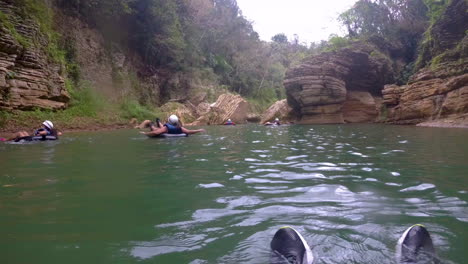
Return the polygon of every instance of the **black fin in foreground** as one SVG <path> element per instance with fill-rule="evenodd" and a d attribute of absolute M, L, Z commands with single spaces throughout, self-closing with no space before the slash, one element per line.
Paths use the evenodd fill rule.
<path fill-rule="evenodd" d="M 433 263 L 437 261 L 435 251 L 432 240 L 429 233 L 426 228 L 422 225 L 413 225 L 405 231 L 399 240 L 397 246 L 396 251 L 397 263 Z"/>
<path fill-rule="evenodd" d="M 275 234 L 270 244 L 270 246 L 274 254 L 271 261 L 272 264 L 288 263 L 293 264 L 311 264 L 313 261 L 313 257 L 312 252 L 309 246 L 302 236 L 296 230 L 288 226 L 286 226 L 279 229 Z"/>

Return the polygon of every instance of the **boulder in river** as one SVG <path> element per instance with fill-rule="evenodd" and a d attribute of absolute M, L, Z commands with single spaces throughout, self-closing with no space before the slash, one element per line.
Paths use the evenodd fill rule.
<path fill-rule="evenodd" d="M 238 124 L 246 123 L 246 121 L 251 113 L 251 107 L 249 103 L 243 98 L 239 95 L 229 94 L 231 93 L 227 93 L 219 96 L 217 100 L 214 104 L 210 105 L 210 110 L 201 116 L 189 125 L 219 125 L 224 123 L 227 119 L 231 119 L 234 122 Z"/>
<path fill-rule="evenodd" d="M 269 121 L 273 121 L 275 118 L 279 118 L 282 122 L 293 121 L 292 114 L 293 109 L 289 106 L 286 99 L 281 100 L 276 102 L 272 105 L 262 114 L 262 118 L 260 122 L 260 123 L 264 123 Z"/>

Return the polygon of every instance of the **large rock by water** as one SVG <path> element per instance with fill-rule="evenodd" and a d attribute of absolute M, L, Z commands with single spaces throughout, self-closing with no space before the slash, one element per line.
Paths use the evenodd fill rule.
<path fill-rule="evenodd" d="M 293 121 L 292 113 L 292 109 L 288 104 L 286 99 L 281 100 L 276 102 L 272 105 L 262 114 L 261 123 L 266 123 L 264 122 L 272 121 L 276 118 L 279 118 L 282 122 Z"/>
<path fill-rule="evenodd" d="M 456 119 L 468 113 L 468 73 L 463 75 L 445 78 L 438 77 L 431 72 L 425 70 L 418 75 L 410 84 L 402 86 L 390 85 L 386 86 L 383 92 L 384 96 L 383 102 L 386 107 L 386 121 L 391 123 L 402 124 L 414 124 L 441 119 Z M 429 79 L 426 79 L 428 76 L 433 76 Z"/>
<path fill-rule="evenodd" d="M 65 88 L 65 84 L 64 80 L 60 74 L 60 68 L 57 64 L 51 63 L 46 54 L 41 50 L 31 45 L 26 47 L 21 44 L 13 36 L 15 35 L 4 25 L 0 24 L 0 109 L 5 110 L 31 110 L 35 108 L 50 109 L 64 109 L 71 98 Z M 8 18 L 19 34 L 25 38 L 30 40 L 37 39 L 46 46 L 48 41 L 40 36 L 38 26 L 31 20 L 23 21 L 16 12 L 15 7 L 3 1 L 0 1 L 0 11 L 5 14 L 8 14 Z"/>
<path fill-rule="evenodd" d="M 346 122 L 364 122 L 373 121 L 373 117 L 369 117 L 369 112 L 364 119 L 361 114 L 352 109 L 356 109 L 355 97 L 347 95 L 349 91 L 366 93 L 378 97 L 385 84 L 393 81 L 393 72 L 390 61 L 383 55 L 379 53 L 371 46 L 358 43 L 350 47 L 334 52 L 325 53 L 306 59 L 301 65 L 288 70 L 284 83 L 286 90 L 288 103 L 293 108 L 301 123 L 307 124 L 326 123 L 345 123 L 343 107 L 348 98 L 353 102 L 348 103 L 346 109 L 353 110 L 347 115 Z M 372 100 L 368 100 L 363 103 L 368 108 Z M 354 119 L 353 113 L 359 115 Z"/>
<path fill-rule="evenodd" d="M 239 124 L 246 123 L 247 118 L 250 118 L 251 108 L 250 104 L 243 98 L 239 95 L 236 95 L 227 93 L 219 96 L 217 100 L 214 104 L 210 105 L 209 111 L 204 114 L 191 124 L 189 125 L 216 125 L 223 124 L 227 119 L 231 119 L 234 122 Z"/>

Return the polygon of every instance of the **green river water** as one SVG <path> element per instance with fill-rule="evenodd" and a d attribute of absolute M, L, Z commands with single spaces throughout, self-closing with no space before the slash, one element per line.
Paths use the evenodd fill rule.
<path fill-rule="evenodd" d="M 416 223 L 424 224 L 431 233 L 438 254 L 445 263 L 468 263 L 468 130 L 375 125 L 299 126 L 264 127 L 256 124 L 232 127 L 207 127 L 207 133 L 194 135 L 187 138 L 149 139 L 133 130 L 65 134 L 59 141 L 27 144 L 0 144 L 0 263 L 172 263 L 268 263 L 270 254 L 269 243 L 276 230 L 283 225 L 294 226 L 311 246 L 318 263 L 394 263 L 395 245 L 405 229 Z"/>

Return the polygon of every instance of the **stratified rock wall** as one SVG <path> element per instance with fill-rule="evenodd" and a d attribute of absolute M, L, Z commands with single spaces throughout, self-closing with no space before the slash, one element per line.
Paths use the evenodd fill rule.
<path fill-rule="evenodd" d="M 62 109 L 66 107 L 70 97 L 65 88 L 65 84 L 64 80 L 60 74 L 60 67 L 56 64 L 50 62 L 47 57 L 44 51 L 35 47 L 34 45 L 24 46 L 19 43 L 10 29 L 3 22 L 0 26 L 0 109 L 5 110 L 11 110 L 15 109 L 24 110 L 30 110 L 35 108 L 50 109 Z M 37 25 L 31 20 L 23 20 L 23 18 L 19 17 L 14 6 L 5 1 L 0 0 L 0 10 L 14 27 L 18 34 L 29 40 L 34 40 L 47 43 L 41 36 Z"/>
<path fill-rule="evenodd" d="M 342 109 L 345 122 L 350 123 L 365 123 L 374 122 L 378 116 L 380 104 L 379 99 L 374 97 L 368 92 L 352 91 L 348 91 L 346 100 L 344 104 Z"/>
<path fill-rule="evenodd" d="M 320 123 L 344 123 L 343 106 L 347 100 L 349 91 L 362 92 L 378 96 L 384 85 L 394 80 L 390 61 L 384 56 L 376 52 L 371 46 L 358 43 L 348 48 L 335 52 L 324 53 L 306 60 L 300 65 L 287 71 L 284 83 L 286 89 L 288 102 L 298 115 L 301 123 L 309 124 Z M 362 114 L 355 112 L 360 116 L 355 118 L 347 114 L 347 122 L 371 122 L 375 119 L 373 115 L 363 118 Z M 356 109 L 351 102 L 346 109 Z"/>
<path fill-rule="evenodd" d="M 468 113 L 468 73 L 458 76 L 446 78 L 437 78 L 425 79 L 430 72 L 424 72 L 410 84 L 403 86 L 389 85 L 385 87 L 384 91 L 383 102 L 386 106 L 385 115 L 387 122 L 399 124 L 415 124 L 423 122 L 451 117 L 456 118 L 456 115 L 463 115 Z"/>

